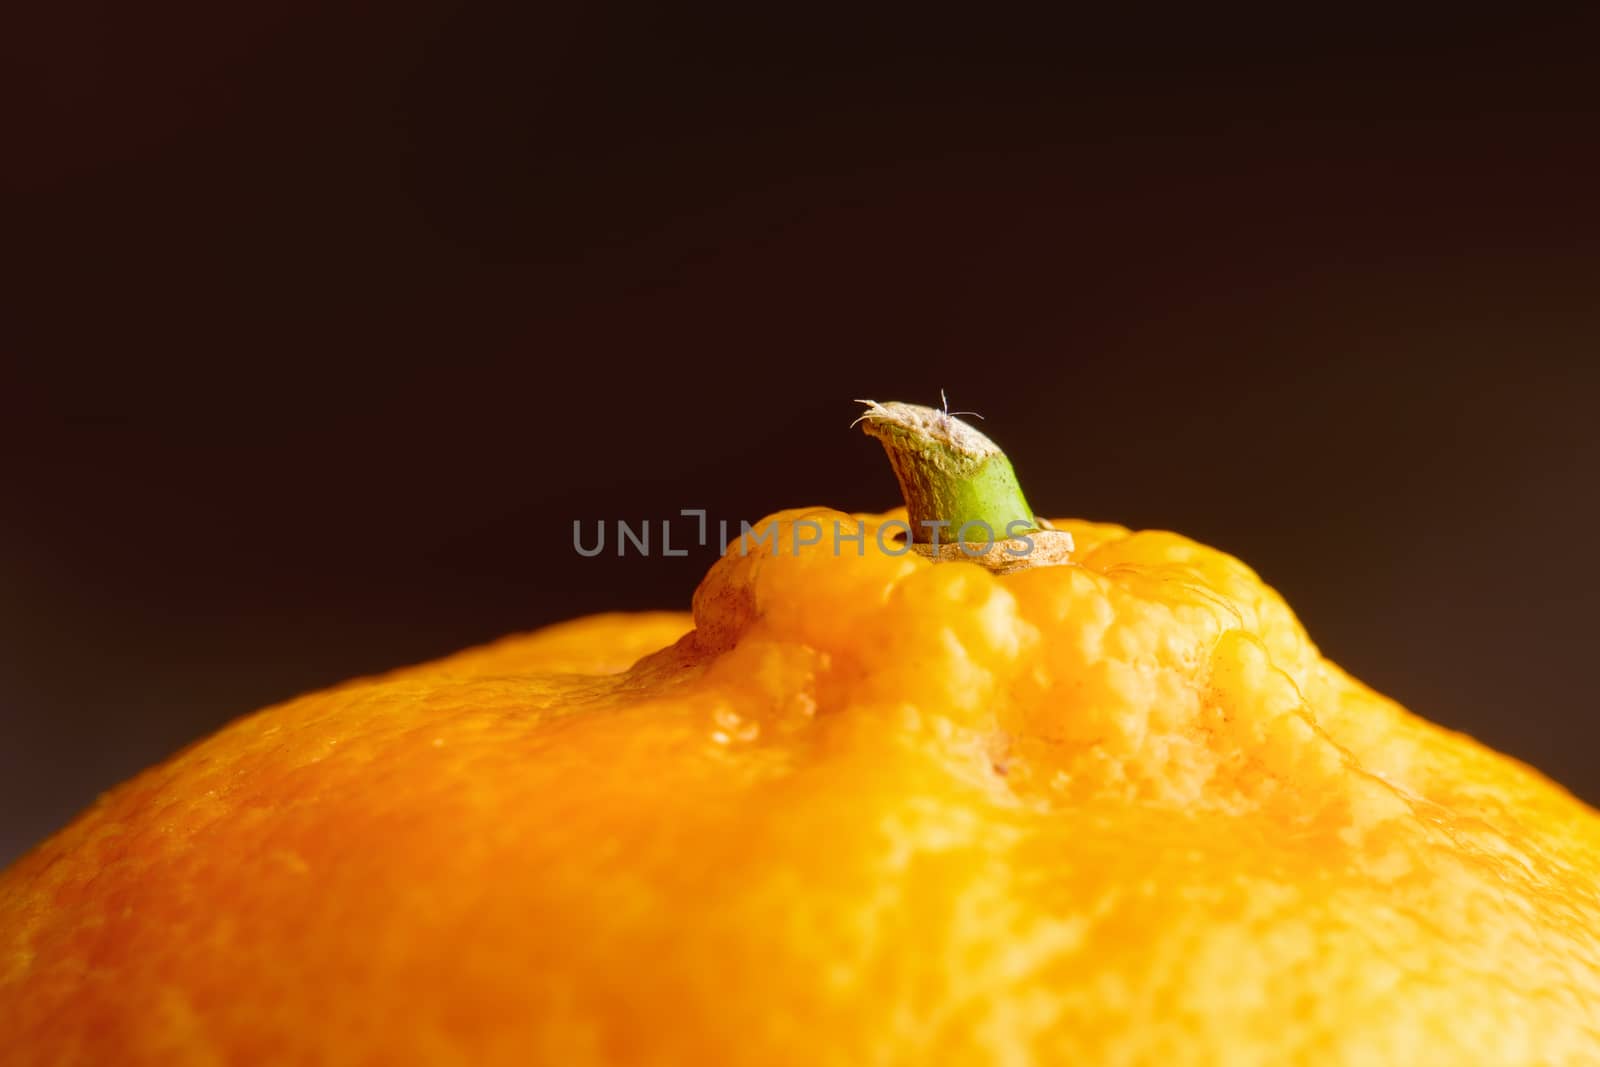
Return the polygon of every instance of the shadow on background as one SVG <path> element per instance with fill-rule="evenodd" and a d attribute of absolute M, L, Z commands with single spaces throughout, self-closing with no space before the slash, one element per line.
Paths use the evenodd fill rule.
<path fill-rule="evenodd" d="M 291 4 L 245 13 L 193 5 L 158 15 L 104 6 L 34 12 L 27 123 L 7 169 L 7 257 L 25 274 L 4 317 L 4 494 L 0 527 L 0 862 L 17 854 L 112 784 L 240 713 L 309 690 L 592 610 L 683 607 L 711 558 L 576 557 L 572 521 L 659 518 L 693 506 L 734 521 L 805 503 L 874 510 L 897 502 L 879 446 L 848 430 L 856 396 L 935 402 L 941 386 L 1008 450 L 1040 511 L 1175 529 L 1236 553 L 1286 594 L 1328 656 L 1417 711 L 1530 761 L 1592 801 L 1600 798 L 1589 666 L 1600 581 L 1588 558 L 1596 510 L 1600 248 L 1585 101 L 1592 24 L 1317 27 L 977 25 L 901 19 L 701 21 L 670 12 L 547 12 L 426 3 L 383 11 Z"/>

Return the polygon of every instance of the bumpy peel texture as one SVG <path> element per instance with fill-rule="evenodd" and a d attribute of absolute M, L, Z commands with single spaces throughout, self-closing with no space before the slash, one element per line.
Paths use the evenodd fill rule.
<path fill-rule="evenodd" d="M 1064 521 L 1079 545 L 1073 564 L 1004 575 L 861 547 L 769 545 L 718 562 L 695 595 L 694 615 L 598 616 L 290 702 L 243 719 L 120 788 L 0 877 L 0 1062 L 52 1063 L 908 1064 L 1571 1064 L 1600 1062 L 1600 817 L 1529 769 L 1411 715 L 1322 660 L 1285 604 L 1237 560 L 1175 535 Z M 847 523 L 856 518 L 813 509 L 777 517 Z"/>

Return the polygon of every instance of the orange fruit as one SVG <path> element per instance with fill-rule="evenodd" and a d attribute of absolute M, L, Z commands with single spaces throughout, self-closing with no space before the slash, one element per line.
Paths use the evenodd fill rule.
<path fill-rule="evenodd" d="M 725 556 L 702 582 L 688 614 L 600 615 L 292 701 L 246 717 L 115 790 L 0 877 L 0 1059 L 9 1064 L 990 1064 L 1572 1064 L 1600 1062 L 1600 817 L 1533 770 L 1409 714 L 1323 660 L 1283 601 L 1239 561 L 1174 534 L 1071 521 L 1072 562 L 1004 573 L 884 551 L 872 535 L 884 518 L 817 510 L 779 514 L 776 543 Z M 798 520 L 868 524 L 863 545 L 790 547 Z"/>

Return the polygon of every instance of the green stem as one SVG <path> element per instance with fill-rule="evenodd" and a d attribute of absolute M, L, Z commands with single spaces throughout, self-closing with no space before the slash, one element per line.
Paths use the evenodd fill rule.
<path fill-rule="evenodd" d="M 914 543 L 954 543 L 966 526 L 966 542 L 1002 539 L 1041 528 L 1022 493 L 1009 459 L 986 435 L 942 410 L 897 402 L 882 404 L 863 400 L 869 410 L 860 418 L 865 433 L 882 442 L 904 495 Z"/>

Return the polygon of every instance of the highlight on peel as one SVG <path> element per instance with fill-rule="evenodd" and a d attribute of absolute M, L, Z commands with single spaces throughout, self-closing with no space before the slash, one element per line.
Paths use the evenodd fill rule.
<path fill-rule="evenodd" d="M 1283 600 L 1237 559 L 1177 535 L 1069 520 L 1047 524 L 1072 538 L 1070 559 L 1008 571 L 885 551 L 868 535 L 860 555 L 777 540 L 716 562 L 694 594 L 692 614 L 599 615 L 289 702 L 246 717 L 119 788 L 0 877 L 0 1046 L 6 1063 L 959 1064 L 1576 1064 L 1600 1062 L 1600 816 L 1531 769 L 1417 717 L 1327 663 Z M 882 525 L 907 513 L 854 516 L 816 507 L 773 515 L 781 532 L 804 520 Z"/>

